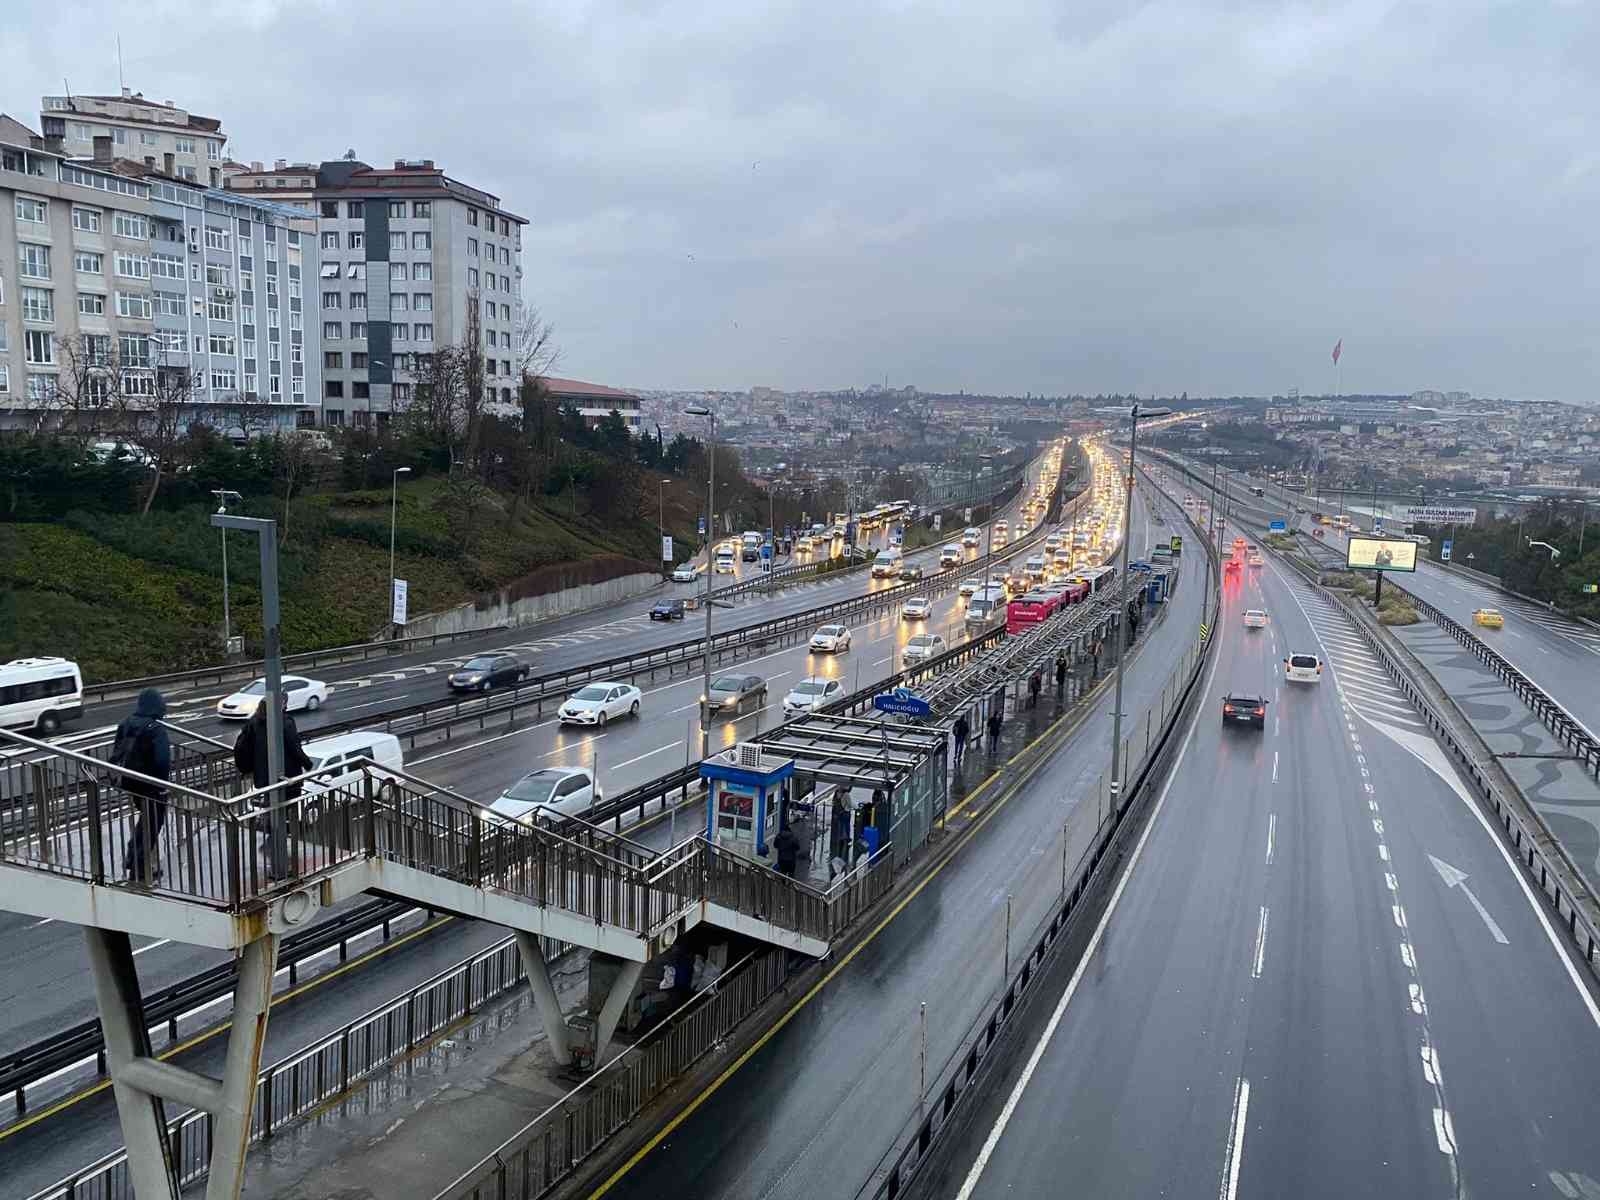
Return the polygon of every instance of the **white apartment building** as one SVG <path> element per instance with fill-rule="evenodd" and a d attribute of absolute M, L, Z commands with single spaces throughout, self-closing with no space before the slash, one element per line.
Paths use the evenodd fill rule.
<path fill-rule="evenodd" d="M 220 120 L 191 113 L 169 100 L 158 102 L 146 100 L 141 94 L 124 87 L 120 96 L 49 95 L 42 98 L 41 131 L 46 138 L 62 138 L 62 151 L 71 158 L 92 156 L 96 137 L 109 137 L 113 155 L 201 186 L 222 187 L 225 139 Z"/>

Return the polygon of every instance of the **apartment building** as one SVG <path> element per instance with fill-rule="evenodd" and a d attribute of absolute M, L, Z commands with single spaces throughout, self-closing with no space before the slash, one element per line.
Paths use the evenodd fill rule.
<path fill-rule="evenodd" d="M 116 158 L 129 160 L 199 186 L 222 187 L 225 139 L 220 120 L 191 113 L 169 100 L 158 102 L 146 100 L 142 94 L 123 87 L 120 96 L 93 96 L 58 95 L 42 97 L 41 128 L 44 137 L 61 139 L 63 152 L 70 157 L 90 157 L 97 137 L 109 137 Z"/>
<path fill-rule="evenodd" d="M 380 168 L 349 158 L 312 166 L 278 160 L 270 170 L 259 163 L 226 173 L 228 191 L 295 205 L 314 218 L 320 263 L 313 298 L 320 339 L 322 417 L 328 426 L 383 424 L 408 404 L 433 352 L 475 335 L 483 353 L 486 382 L 495 405 L 508 411 L 515 408 L 518 370 L 516 332 L 522 283 L 521 240 L 526 219 L 502 208 L 498 197 L 448 176 L 433 160 L 397 160 L 391 168 Z"/>
<path fill-rule="evenodd" d="M 97 373 L 90 383 L 62 375 L 71 362 L 116 364 L 122 396 L 153 394 L 159 372 L 176 372 L 190 381 L 183 393 L 195 419 L 237 434 L 317 424 L 319 330 L 304 314 L 306 281 L 318 277 L 317 243 L 292 228 L 297 209 L 201 187 L 114 155 L 112 137 L 97 134 L 96 159 L 69 159 L 57 139 L 44 137 L 0 114 L 0 418 L 13 427 L 47 425 L 63 391 L 91 385 L 109 391 L 110 381 Z"/>

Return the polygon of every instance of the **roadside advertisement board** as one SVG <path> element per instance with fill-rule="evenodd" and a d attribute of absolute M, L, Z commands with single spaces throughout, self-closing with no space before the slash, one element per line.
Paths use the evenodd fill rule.
<path fill-rule="evenodd" d="M 1409 541 L 1375 538 L 1353 534 L 1348 538 L 1347 567 L 1354 569 L 1399 572 L 1415 572 L 1418 544 Z"/>
<path fill-rule="evenodd" d="M 1410 524 L 1420 524 L 1439 525 L 1460 524 L 1469 525 L 1475 524 L 1478 510 L 1470 506 L 1418 505 L 1406 508 L 1403 520 Z"/>

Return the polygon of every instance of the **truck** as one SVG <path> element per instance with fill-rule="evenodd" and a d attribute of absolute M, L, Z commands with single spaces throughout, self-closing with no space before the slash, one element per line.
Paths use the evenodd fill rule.
<path fill-rule="evenodd" d="M 871 567 L 871 575 L 875 578 L 891 578 L 898 577 L 904 564 L 902 551 L 895 546 L 877 551 Z"/>

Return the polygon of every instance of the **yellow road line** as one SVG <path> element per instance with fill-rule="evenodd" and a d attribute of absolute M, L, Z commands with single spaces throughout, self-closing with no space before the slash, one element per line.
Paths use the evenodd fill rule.
<path fill-rule="evenodd" d="M 274 997 L 271 1002 L 271 1008 L 299 996 L 379 956 L 439 927 L 454 918 L 445 916 L 405 935 L 391 940 L 325 974 Z M 0 1142 L 101 1092 L 112 1084 L 108 1077 L 88 1088 L 35 1113 L 0 1131 Z M 160 1060 L 167 1060 L 205 1042 L 231 1028 L 232 1019 L 171 1047 L 154 1057 Z"/>

